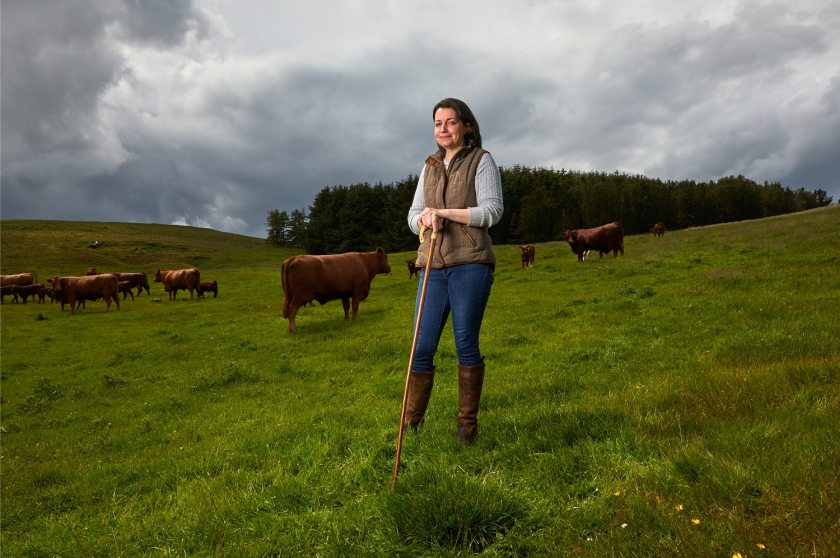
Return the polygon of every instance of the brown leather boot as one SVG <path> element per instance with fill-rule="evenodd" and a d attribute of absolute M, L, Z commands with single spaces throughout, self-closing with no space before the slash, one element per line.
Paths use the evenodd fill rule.
<path fill-rule="evenodd" d="M 460 411 L 458 421 L 458 437 L 467 444 L 472 444 L 476 438 L 477 430 L 477 417 L 485 370 L 485 366 L 482 362 L 482 365 L 471 367 L 458 366 Z"/>
<path fill-rule="evenodd" d="M 409 376 L 408 396 L 407 394 L 405 419 L 403 427 L 408 426 L 415 430 L 423 423 L 434 381 L 434 371 L 427 373 L 416 372 L 412 370 Z"/>

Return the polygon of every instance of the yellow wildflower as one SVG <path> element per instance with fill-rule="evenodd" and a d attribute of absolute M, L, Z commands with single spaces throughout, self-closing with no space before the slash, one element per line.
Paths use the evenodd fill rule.
<path fill-rule="evenodd" d="M 691 521 L 693 525 L 698 525 L 701 523 L 700 519 L 694 518 Z"/>
<path fill-rule="evenodd" d="M 757 543 L 757 548 L 762 550 L 766 549 L 766 546 L 762 543 Z"/>
<path fill-rule="evenodd" d="M 735 552 L 732 557 L 733 558 L 743 558 L 743 557 L 740 552 Z"/>
<path fill-rule="evenodd" d="M 621 496 L 621 491 L 616 491 L 614 494 L 615 497 L 617 497 Z"/>
<path fill-rule="evenodd" d="M 684 507 L 683 504 L 678 504 L 675 506 L 675 510 L 678 511 L 683 511 Z"/>

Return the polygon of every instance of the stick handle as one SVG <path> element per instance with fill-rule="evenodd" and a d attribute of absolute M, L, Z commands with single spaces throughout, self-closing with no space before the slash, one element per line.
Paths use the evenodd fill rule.
<path fill-rule="evenodd" d="M 413 365 L 414 355 L 418 338 L 425 298 L 427 285 L 431 263 L 437 238 L 437 231 L 433 230 L 431 234 L 431 241 L 429 253 L 424 272 L 417 312 L 405 383 L 400 416 L 396 453 L 392 481 L 392 490 L 395 488 L 399 471 L 401 451 L 407 400 L 409 388 L 410 375 Z M 424 241 L 424 234 L 426 227 L 421 226 L 420 237 L 420 244 Z"/>

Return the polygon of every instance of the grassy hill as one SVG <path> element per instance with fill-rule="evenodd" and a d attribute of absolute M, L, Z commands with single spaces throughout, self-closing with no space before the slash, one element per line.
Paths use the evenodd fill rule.
<path fill-rule="evenodd" d="M 578 262 L 564 243 L 538 244 L 534 269 L 521 270 L 517 246 L 497 246 L 499 265 L 481 338 L 488 367 L 475 447 L 456 442 L 457 384 L 451 326 L 443 333 L 434 390 L 424 429 L 405 435 L 397 490 L 390 486 L 417 279 L 409 280 L 404 261 L 410 253 L 390 254 L 392 274 L 377 276 L 355 323 L 343 322 L 340 302 L 300 309 L 297 335 L 286 331 L 278 269 L 289 251 L 268 248 L 262 240 L 187 227 L 109 223 L 3 221 L 0 225 L 2 273 L 81 274 L 91 264 L 104 271 L 153 271 L 158 267 L 199 266 L 203 279 L 219 280 L 219 299 L 166 301 L 159 288 L 108 312 L 100 301 L 72 316 L 49 303 L 0 306 L 0 499 L 3 556 L 293 556 L 454 556 L 480 552 L 492 556 L 828 556 L 840 549 L 840 346 L 838 342 L 840 205 L 793 215 L 626 238 L 626 256 Z"/>
<path fill-rule="evenodd" d="M 276 265 L 278 256 L 285 257 L 293 252 L 272 248 L 263 239 L 221 232 L 210 229 L 172 225 L 103 222 L 43 221 L 31 220 L 5 220 L 0 223 L 0 264 L 3 274 L 19 273 L 23 270 L 37 270 L 39 277 L 59 275 L 83 275 L 88 266 L 114 271 L 135 270 L 148 272 L 149 269 L 195 266 L 219 269 L 245 266 Z M 90 247 L 94 242 L 98 243 L 97 248 Z"/>

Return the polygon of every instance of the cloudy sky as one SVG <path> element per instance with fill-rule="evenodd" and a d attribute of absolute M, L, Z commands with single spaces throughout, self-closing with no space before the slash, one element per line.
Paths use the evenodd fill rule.
<path fill-rule="evenodd" d="M 267 211 L 306 209 L 322 187 L 363 182 L 392 182 L 420 172 L 425 155 L 434 150 L 431 109 L 441 97 L 459 97 L 469 104 L 480 122 L 484 143 L 499 164 L 638 173 L 665 179 L 710 180 L 733 174 L 809 190 L 822 189 L 840 201 L 840 2 L 833 0 L 587 0 L 420 2 L 397 0 L 2 0 L 0 7 L 2 135 L 0 217 L 21 218 L 177 223 L 264 237 Z"/>

